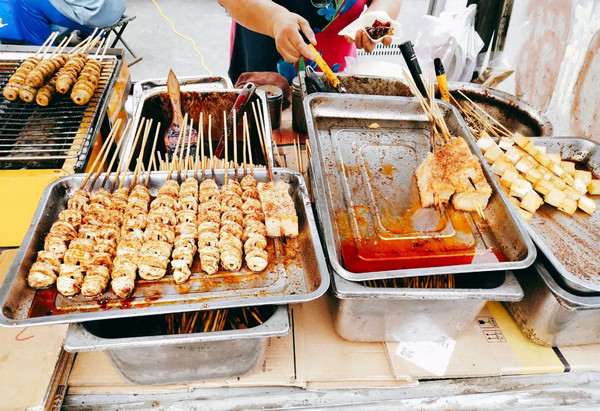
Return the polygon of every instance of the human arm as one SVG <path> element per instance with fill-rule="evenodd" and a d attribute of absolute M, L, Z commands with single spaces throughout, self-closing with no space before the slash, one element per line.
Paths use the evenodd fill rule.
<path fill-rule="evenodd" d="M 402 1 L 403 0 L 373 0 L 367 10 L 368 12 L 373 11 L 386 11 L 390 17 L 395 20 L 399 13 Z M 354 40 L 347 38 L 348 42 L 354 42 L 357 48 L 362 49 L 368 52 L 372 52 L 374 49 L 376 44 L 370 40 L 365 30 L 360 30 L 356 35 Z M 386 37 L 381 41 L 385 45 L 390 45 L 392 41 L 391 37 Z"/>
<path fill-rule="evenodd" d="M 311 43 L 316 45 L 316 39 L 308 21 L 299 15 L 289 11 L 284 7 L 269 0 L 218 0 L 219 4 L 225 8 L 236 22 L 251 30 L 271 37 L 275 39 L 277 50 L 286 61 L 294 63 L 302 56 L 314 60 L 314 55 L 298 33 L 300 29 Z"/>

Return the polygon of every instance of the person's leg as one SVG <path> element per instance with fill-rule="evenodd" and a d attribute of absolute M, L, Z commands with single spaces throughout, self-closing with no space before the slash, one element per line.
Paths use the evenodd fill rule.
<path fill-rule="evenodd" d="M 51 24 L 84 31 L 89 32 L 89 28 L 81 25 L 71 20 L 62 14 L 51 4 L 49 0 L 20 0 L 17 4 L 17 16 L 23 35 L 28 43 L 36 45 L 41 45 L 48 37 L 51 33 Z"/>

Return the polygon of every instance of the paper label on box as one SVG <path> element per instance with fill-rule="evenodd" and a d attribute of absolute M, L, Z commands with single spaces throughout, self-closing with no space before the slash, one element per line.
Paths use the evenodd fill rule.
<path fill-rule="evenodd" d="M 395 354 L 400 357 L 428 371 L 437 376 L 443 376 L 447 369 L 451 357 L 456 344 L 455 340 L 445 336 L 442 336 L 432 341 L 422 341 L 400 342 L 396 350 Z"/>

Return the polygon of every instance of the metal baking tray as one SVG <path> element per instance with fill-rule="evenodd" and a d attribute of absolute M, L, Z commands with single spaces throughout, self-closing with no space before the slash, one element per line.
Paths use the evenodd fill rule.
<path fill-rule="evenodd" d="M 448 89 L 453 92 L 453 96 L 462 104 L 467 99 L 458 94 L 459 90 L 490 114 L 502 124 L 509 129 L 527 136 L 553 136 L 553 125 L 542 112 L 525 101 L 511 94 L 492 88 L 473 83 L 457 82 L 448 82 Z M 354 75 L 338 74 L 338 77 L 349 93 L 354 94 L 389 96 L 412 97 L 411 91 L 402 79 L 395 77 L 385 77 L 362 75 Z M 300 78 L 302 85 L 303 97 L 306 98 L 305 74 L 301 71 Z M 324 78 L 323 74 L 318 73 L 323 79 L 325 85 L 330 92 L 335 92 L 330 83 Z"/>
<path fill-rule="evenodd" d="M 335 330 L 343 338 L 354 341 L 431 341 L 443 336 L 455 339 L 467 326 L 471 325 L 487 301 L 520 301 L 523 297 L 523 291 L 512 272 L 490 272 L 483 276 L 475 276 L 471 274 L 461 274 L 456 276 L 457 287 L 452 289 L 400 288 L 374 288 L 355 282 L 348 281 L 332 271 L 332 295 L 330 301 Z"/>
<path fill-rule="evenodd" d="M 281 239 L 269 239 L 267 249 L 270 255 L 270 264 L 263 273 L 255 274 L 245 268 L 239 272 L 220 271 L 214 275 L 194 275 L 184 284 L 176 285 L 170 275 L 153 283 L 138 279 L 134 293 L 129 299 L 119 299 L 109 290 L 98 297 L 84 297 L 80 295 L 68 298 L 56 293 L 56 286 L 43 290 L 34 290 L 25 283 L 28 272 L 43 244 L 44 238 L 51 225 L 66 206 L 68 196 L 78 188 L 86 175 L 80 174 L 64 177 L 50 184 L 43 194 L 28 231 L 0 289 L 0 302 L 2 309 L 0 316 L 0 326 L 27 326 L 78 322 L 102 319 L 247 306 L 285 304 L 313 300 L 325 293 L 329 286 L 329 278 L 324 257 L 304 180 L 298 172 L 277 167 L 274 171 L 275 181 L 286 181 L 290 186 L 290 194 L 294 200 L 299 222 L 299 236 L 284 243 Z M 149 184 L 150 194 L 155 195 L 159 186 L 166 180 L 166 172 L 152 173 Z M 267 181 L 266 169 L 255 169 L 255 176 L 258 181 Z M 222 184 L 225 172 L 215 170 L 217 183 Z M 230 179 L 235 176 L 230 170 Z"/>
<path fill-rule="evenodd" d="M 525 336 L 538 344 L 549 346 L 562 346 L 592 344 L 600 343 L 600 292 L 593 295 L 578 295 L 566 289 L 559 283 L 560 275 L 542 255 L 528 271 L 515 273 L 525 292 L 525 296 L 521 302 L 504 303 L 507 309 Z"/>
<path fill-rule="evenodd" d="M 264 361 L 268 338 L 286 335 L 290 330 L 287 305 L 271 307 L 272 312 L 263 324 L 245 329 L 170 335 L 155 333 L 146 336 L 130 337 L 115 336 L 114 327 L 127 327 L 136 319 L 104 320 L 81 324 L 71 324 L 68 329 L 64 345 L 65 350 L 72 352 L 105 351 L 117 371 L 127 380 L 136 384 L 170 384 L 240 376 L 249 373 L 261 365 Z"/>
<path fill-rule="evenodd" d="M 430 149 L 430 125 L 415 98 L 328 94 L 310 95 L 305 102 L 308 130 L 315 157 L 313 164 L 314 180 L 313 188 L 318 215 L 323 229 L 327 254 L 334 271 L 345 279 L 352 281 L 466 272 L 484 272 L 525 268 L 534 262 L 536 254 L 535 247 L 492 174 L 456 109 L 441 101 L 440 106 L 451 133 L 464 138 L 472 151 L 480 160 L 485 175 L 493 190 L 486 212 L 487 223 L 474 215 L 456 212 L 450 206 L 440 210 L 421 208 L 414 172 Z M 342 246 L 374 256 L 385 242 L 392 245 L 386 247 L 396 252 L 404 268 L 375 271 L 369 271 L 370 260 L 363 259 L 366 270 L 347 270 L 343 264 Z M 428 260 L 439 245 L 443 243 L 444 251 L 436 250 L 436 261 Z M 492 253 L 499 252 L 505 256 L 505 262 L 493 258 Z M 442 257 L 452 257 L 452 261 L 443 261 Z M 375 122 L 380 128 L 368 128 Z"/>
<path fill-rule="evenodd" d="M 220 90 L 208 90 L 196 87 L 186 91 L 183 87 L 181 94 L 181 105 L 183 113 L 187 113 L 194 122 L 194 127 L 197 128 L 200 114 L 204 113 L 205 140 L 208 139 L 208 115 L 212 113 L 212 135 L 214 149 L 223 133 L 223 111 L 229 113 L 240 91 L 236 89 Z M 261 90 L 256 90 L 247 107 L 250 143 L 249 147 L 252 152 L 252 157 L 255 164 L 267 165 L 265 154 L 269 159 L 271 164 L 274 164 L 271 123 L 265 93 Z M 161 129 L 159 135 L 163 135 L 171 123 L 173 116 L 171 104 L 168 94 L 165 88 L 158 87 L 150 89 L 143 93 L 142 97 L 135 109 L 132 129 L 136 131 L 142 118 L 153 119 L 155 125 L 160 121 Z M 252 107 L 255 102 L 260 106 L 265 116 L 266 140 L 265 153 L 263 153 Z M 133 147 L 134 138 L 132 138 L 135 133 L 131 133 L 130 138 L 121 150 L 120 159 L 127 159 L 132 149 L 137 159 L 142 143 L 140 138 L 137 143 L 137 147 Z M 242 134 L 242 123 L 240 122 L 237 129 L 238 163 L 242 163 L 243 142 L 241 138 Z M 143 156 L 144 164 L 149 163 L 151 145 L 147 144 Z M 163 138 L 159 138 L 156 148 L 160 153 L 165 153 L 165 144 Z M 233 136 L 229 135 L 229 153 L 232 161 Z M 205 141 L 205 155 L 209 157 L 207 140 Z M 192 146 L 192 155 L 196 148 Z M 135 166 L 131 163 L 130 168 Z"/>
<path fill-rule="evenodd" d="M 233 86 L 230 79 L 226 77 L 216 76 L 193 76 L 189 77 L 177 77 L 182 91 L 201 91 L 210 90 L 231 89 Z M 143 94 L 149 91 L 154 91 L 167 92 L 167 78 L 162 78 L 160 79 L 149 79 L 136 82 L 133 88 L 133 107 L 137 107 L 139 102 L 143 99 Z"/>
<path fill-rule="evenodd" d="M 556 269 L 567 287 L 580 292 L 600 292 L 600 211 L 596 211 L 592 216 L 578 209 L 572 216 L 558 210 L 550 205 L 543 205 L 534 215 L 528 225 L 528 230 L 535 243 Z M 596 178 L 600 178 L 600 144 L 591 140 L 576 138 L 558 137 L 560 138 L 541 138 L 535 139 L 536 145 L 546 146 L 549 153 L 560 153 L 563 160 L 570 160 L 578 162 L 580 166 L 592 172 Z M 594 200 L 600 209 L 600 198 L 596 196 L 588 196 Z"/>

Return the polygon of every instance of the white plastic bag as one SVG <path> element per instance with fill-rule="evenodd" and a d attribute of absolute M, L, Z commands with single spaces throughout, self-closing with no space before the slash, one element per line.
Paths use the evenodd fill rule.
<path fill-rule="evenodd" d="M 477 56 L 484 44 L 474 27 L 476 11 L 476 5 L 472 5 L 457 12 L 442 12 L 439 17 L 429 16 L 422 16 L 415 44 L 415 51 L 424 75 L 428 76 L 435 71 L 433 61 L 437 57 L 442 60 L 448 80 L 469 82 L 475 69 Z"/>

